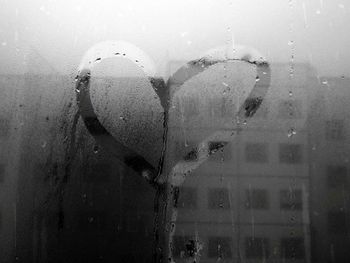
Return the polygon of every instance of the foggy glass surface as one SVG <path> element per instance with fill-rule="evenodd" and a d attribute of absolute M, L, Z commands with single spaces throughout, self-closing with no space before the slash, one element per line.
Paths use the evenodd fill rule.
<path fill-rule="evenodd" d="M 63 0 L 0 0 L 0 158 L 0 262 L 155 262 L 159 263 L 218 262 L 252 263 L 256 262 L 339 263 L 350 262 L 350 143 L 350 56 L 349 45 L 350 5 L 344 0 L 269 0 L 231 0 L 225 1 L 203 0 L 131 0 L 127 1 Z"/>

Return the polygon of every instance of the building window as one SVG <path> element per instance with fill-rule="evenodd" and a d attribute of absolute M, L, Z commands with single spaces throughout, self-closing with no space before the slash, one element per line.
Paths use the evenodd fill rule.
<path fill-rule="evenodd" d="M 345 212 L 339 211 L 337 212 L 329 212 L 328 215 L 328 231 L 329 233 L 338 234 L 346 234 L 347 232 L 347 221 Z"/>
<path fill-rule="evenodd" d="M 297 100 L 282 100 L 284 101 L 280 101 L 278 107 L 278 114 L 279 118 L 288 119 L 302 118 L 302 105 L 301 101 Z"/>
<path fill-rule="evenodd" d="M 281 190 L 280 193 L 280 208 L 284 210 L 302 210 L 302 191 L 300 190 L 291 190 L 293 191 L 287 190 Z"/>
<path fill-rule="evenodd" d="M 269 207 L 269 198 L 268 191 L 263 189 L 255 189 L 249 190 L 251 189 L 247 190 L 246 191 L 246 208 L 251 209 L 268 209 Z"/>
<path fill-rule="evenodd" d="M 234 105 L 232 99 L 228 97 L 223 97 L 219 98 L 211 98 L 208 102 L 209 106 L 210 114 L 212 117 L 216 118 L 233 117 L 235 113 Z"/>
<path fill-rule="evenodd" d="M 331 121 L 326 121 L 326 139 L 329 140 L 343 140 L 345 137 L 344 125 L 344 121 L 342 120 L 329 120 Z"/>
<path fill-rule="evenodd" d="M 0 183 L 3 183 L 5 179 L 5 165 L 4 164 L 0 164 Z"/>
<path fill-rule="evenodd" d="M 175 201 L 174 206 L 177 207 L 187 209 L 195 209 L 197 206 L 197 189 L 192 187 L 183 187 L 179 188 L 177 186 L 174 190 L 174 199 Z"/>
<path fill-rule="evenodd" d="M 247 162 L 262 163 L 264 163 L 268 161 L 268 157 L 267 144 L 263 143 L 247 143 L 245 147 L 245 158 Z"/>
<path fill-rule="evenodd" d="M 248 237 L 245 241 L 245 252 L 246 258 L 257 258 L 261 259 L 270 257 L 269 256 L 269 241 L 267 238 Z"/>
<path fill-rule="evenodd" d="M 182 104 L 183 113 L 185 118 L 192 118 L 198 115 L 199 113 L 199 104 L 198 99 L 189 97 L 181 97 L 180 105 Z"/>
<path fill-rule="evenodd" d="M 10 125 L 9 124 L 9 120 L 5 118 L 1 118 L 0 116 L 0 137 L 3 137 L 8 136 L 9 132 Z"/>
<path fill-rule="evenodd" d="M 176 142 L 175 151 L 176 159 L 179 160 L 183 160 L 189 162 L 198 160 L 198 147 L 196 142 L 192 141 L 188 141 L 184 142 L 183 141 L 179 142 L 180 141 Z"/>
<path fill-rule="evenodd" d="M 302 238 L 282 238 L 281 241 L 281 256 L 282 258 L 293 259 L 303 259 L 305 255 L 304 243 L 304 239 Z"/>
<path fill-rule="evenodd" d="M 109 181 L 111 174 L 111 165 L 107 163 L 96 163 L 98 164 L 94 164 L 87 174 L 85 174 L 85 178 L 87 182 L 96 183 L 104 183 Z"/>
<path fill-rule="evenodd" d="M 210 155 L 209 160 L 214 161 L 227 161 L 231 159 L 231 145 L 229 142 L 219 141 L 213 141 L 208 143 L 208 151 Z"/>
<path fill-rule="evenodd" d="M 174 236 L 173 239 L 171 247 L 173 257 L 180 258 L 189 257 L 193 257 L 197 251 L 197 249 L 196 242 L 194 238 L 190 236 Z"/>
<path fill-rule="evenodd" d="M 208 208 L 211 209 L 228 209 L 230 208 L 229 193 L 227 189 L 223 188 L 212 188 L 214 189 L 209 189 L 208 198 Z"/>
<path fill-rule="evenodd" d="M 280 163 L 290 164 L 301 163 L 302 161 L 302 145 L 294 144 L 280 144 L 279 147 L 279 159 Z"/>
<path fill-rule="evenodd" d="M 347 185 L 347 167 L 343 166 L 330 165 L 328 166 L 327 167 L 327 183 L 330 188 L 337 188 L 342 187 Z"/>
<path fill-rule="evenodd" d="M 232 243 L 232 239 L 229 237 L 209 237 L 208 244 L 208 257 L 210 258 L 223 259 L 228 258 L 232 258 L 232 253 L 231 249 Z"/>

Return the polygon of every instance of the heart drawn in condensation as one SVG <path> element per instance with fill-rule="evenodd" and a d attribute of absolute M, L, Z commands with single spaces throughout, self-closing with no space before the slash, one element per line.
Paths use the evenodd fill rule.
<path fill-rule="evenodd" d="M 249 121 L 258 109 L 262 102 L 270 85 L 271 73 L 269 64 L 256 50 L 244 47 L 235 47 L 234 52 L 228 53 L 226 48 L 219 48 L 211 50 L 199 59 L 191 61 L 177 70 L 166 83 L 161 77 L 157 77 L 154 63 L 144 52 L 137 47 L 127 42 L 119 41 L 110 41 L 97 44 L 86 52 L 79 67 L 75 89 L 80 113 L 89 132 L 95 139 L 97 144 L 110 153 L 117 159 L 125 164 L 147 179 L 152 184 L 158 184 L 164 162 L 163 158 L 167 145 L 167 140 L 169 109 L 173 99 L 186 82 L 203 72 L 215 64 L 239 61 L 251 64 L 256 66 L 257 72 L 255 84 L 244 101 L 239 107 L 236 116 L 231 117 L 245 122 Z M 143 100 L 143 105 L 136 103 L 131 107 L 145 107 L 155 104 L 156 113 L 162 116 L 163 121 L 150 125 L 147 119 L 137 119 L 137 127 L 151 128 L 148 134 L 157 134 L 160 142 L 157 146 L 156 158 L 151 158 L 146 150 L 140 146 L 128 143 L 124 138 L 128 135 L 126 130 L 117 130 L 124 134 L 119 138 L 115 136 L 102 125 L 96 113 L 90 95 L 91 73 L 95 64 L 105 59 L 114 57 L 120 57 L 128 59 L 137 65 L 144 72 L 152 87 L 145 92 L 151 97 L 156 97 L 158 100 Z M 197 165 L 192 163 L 192 167 L 174 166 L 172 178 L 176 178 L 175 174 L 193 170 L 207 159 L 208 153 L 199 158 Z M 170 85 L 176 80 L 177 86 L 170 89 Z M 215 138 L 215 133 L 210 137 Z"/>

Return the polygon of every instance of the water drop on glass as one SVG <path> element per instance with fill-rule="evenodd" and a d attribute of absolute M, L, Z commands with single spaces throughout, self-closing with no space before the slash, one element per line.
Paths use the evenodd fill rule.
<path fill-rule="evenodd" d="M 93 151 L 96 155 L 98 153 L 99 149 L 98 145 L 96 145 L 93 147 Z"/>
<path fill-rule="evenodd" d="M 296 133 L 296 132 L 294 128 L 290 128 L 288 132 L 288 136 L 289 138 L 297 134 Z"/>

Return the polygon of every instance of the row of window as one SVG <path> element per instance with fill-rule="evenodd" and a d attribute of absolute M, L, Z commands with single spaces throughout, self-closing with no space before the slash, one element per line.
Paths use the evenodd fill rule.
<path fill-rule="evenodd" d="M 268 238 L 258 237 L 246 237 L 245 239 L 244 246 L 245 258 L 265 259 L 270 257 L 273 250 L 276 255 L 276 248 L 271 249 L 270 241 Z M 207 258 L 215 258 L 219 259 L 232 258 L 234 252 L 232 248 L 232 237 L 220 237 L 214 236 L 208 238 L 207 253 Z M 303 259 L 305 255 L 304 239 L 301 237 L 280 238 L 280 250 L 279 254 L 281 258 L 292 259 Z M 197 251 L 195 238 L 188 236 L 173 236 L 172 252 L 174 257 L 193 257 Z"/>
<path fill-rule="evenodd" d="M 293 144 L 279 143 L 279 162 L 286 164 L 294 164 L 301 163 L 303 159 L 303 145 L 299 144 Z M 253 163 L 267 163 L 269 160 L 268 147 L 268 143 L 247 143 L 245 146 L 245 158 L 246 162 Z M 208 142 L 208 154 L 212 154 L 209 159 L 213 161 L 228 161 L 232 159 L 231 146 L 229 142 L 220 141 Z M 197 161 L 198 157 L 198 149 L 194 142 L 188 142 L 187 144 L 189 149 L 185 155 L 178 156 L 178 159 L 183 159 L 186 161 Z M 176 147 L 176 153 L 178 154 L 183 152 L 182 144 L 178 143 Z"/>
<path fill-rule="evenodd" d="M 245 191 L 245 207 L 248 209 L 257 209 L 266 210 L 270 208 L 270 199 L 269 192 L 265 189 L 250 189 Z M 230 202 L 230 198 L 228 189 L 224 188 L 210 188 L 208 191 L 208 209 L 229 209 L 231 206 Z M 280 202 L 280 209 L 287 210 L 302 210 L 303 206 L 302 199 L 302 190 L 280 190 L 279 194 Z M 182 189 L 176 188 L 175 193 L 177 196 L 175 206 L 180 208 L 189 209 L 193 209 L 197 208 L 197 199 L 198 201 L 197 189 L 192 187 L 180 187 Z"/>
<path fill-rule="evenodd" d="M 346 166 L 338 165 L 328 165 L 326 168 L 326 180 L 327 184 L 330 189 L 341 189 L 348 186 L 348 170 Z M 84 174 L 84 180 L 88 182 L 95 183 L 99 183 L 108 182 L 111 178 L 112 169 L 110 164 L 104 163 L 100 163 L 92 166 L 92 168 L 90 172 Z M 39 181 L 43 182 L 47 181 L 49 177 L 56 178 L 58 171 L 58 164 L 54 164 L 53 167 L 46 169 L 44 165 L 35 167 L 39 170 L 34 172 L 35 181 Z M 195 203 L 196 189 L 186 188 L 181 188 L 181 198 L 191 203 Z M 251 195 L 254 200 L 254 196 L 261 196 L 256 199 L 263 200 L 267 199 L 268 193 L 263 192 L 266 190 L 260 190 L 256 189 L 252 191 Z M 5 174 L 5 165 L 0 163 L 0 183 L 4 182 Z M 300 200 L 298 190 L 294 191 L 296 196 L 296 200 Z M 247 145 L 247 148 L 251 147 Z"/>
<path fill-rule="evenodd" d="M 233 117 L 237 108 L 234 104 L 231 98 L 223 97 L 218 98 L 212 98 L 204 105 L 207 105 L 210 116 L 215 117 Z M 278 118 L 289 119 L 295 119 L 303 117 L 302 110 L 302 104 L 300 100 L 281 100 L 278 105 Z M 184 97 L 180 99 L 182 100 L 177 102 L 177 108 L 181 110 L 184 116 L 188 118 L 193 118 L 199 115 L 201 111 L 198 98 L 188 97 Z M 259 118 L 267 118 L 269 112 L 267 107 L 263 105 L 257 112 L 255 116 Z"/>
<path fill-rule="evenodd" d="M 9 135 L 10 125 L 10 123 L 8 119 L 4 118 L 0 118 L 0 137 L 5 137 Z"/>

